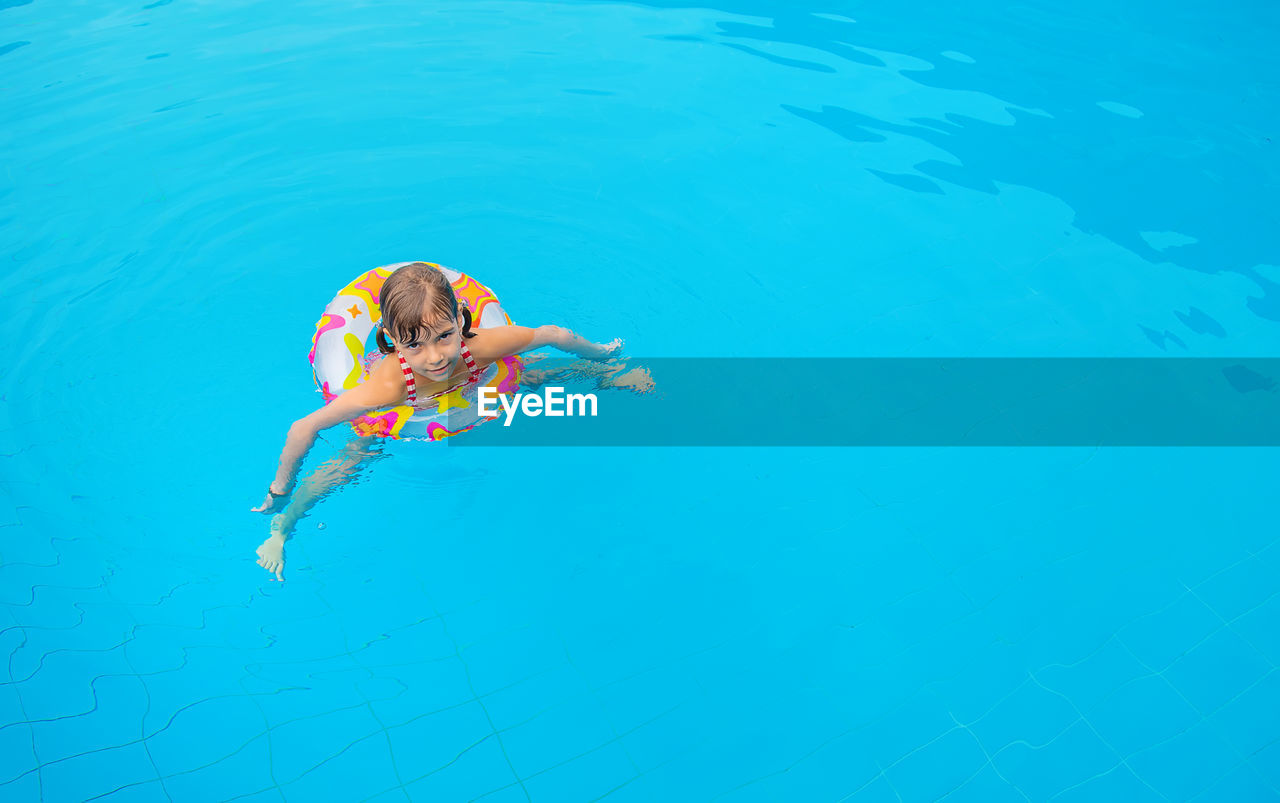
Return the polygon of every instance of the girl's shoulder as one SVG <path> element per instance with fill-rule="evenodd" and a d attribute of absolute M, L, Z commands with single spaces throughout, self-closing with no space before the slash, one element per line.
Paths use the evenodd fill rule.
<path fill-rule="evenodd" d="M 406 393 L 404 377 L 397 358 L 393 355 L 383 355 L 370 366 L 366 378 L 357 387 L 367 387 L 366 392 L 388 404 L 396 404 L 403 400 Z"/>

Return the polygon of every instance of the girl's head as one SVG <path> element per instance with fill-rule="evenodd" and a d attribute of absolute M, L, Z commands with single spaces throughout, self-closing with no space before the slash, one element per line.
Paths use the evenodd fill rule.
<path fill-rule="evenodd" d="M 464 307 L 460 307 L 450 282 L 438 268 L 428 263 L 414 262 L 397 269 L 384 283 L 378 296 L 382 320 L 376 339 L 381 353 L 390 354 L 399 350 L 413 369 L 424 375 L 433 376 L 439 373 L 433 369 L 444 364 L 445 376 L 459 356 L 462 337 L 471 337 L 471 313 Z"/>

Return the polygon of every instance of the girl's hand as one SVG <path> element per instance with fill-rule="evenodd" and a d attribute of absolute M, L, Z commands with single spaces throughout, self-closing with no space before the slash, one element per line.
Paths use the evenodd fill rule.
<path fill-rule="evenodd" d="M 606 360 L 614 357 L 622 351 L 625 344 L 621 338 L 616 338 L 606 344 L 595 344 L 599 354 L 591 358 L 597 360 Z"/>
<path fill-rule="evenodd" d="M 268 493 L 262 504 L 255 508 L 251 508 L 251 512 L 255 512 L 267 514 L 272 514 L 280 511 L 287 505 L 289 497 L 287 495 L 283 496 L 276 496 L 269 492 Z"/>
<path fill-rule="evenodd" d="M 270 535 L 257 550 L 258 559 L 257 564 L 275 575 L 275 579 L 283 582 L 284 556 L 284 543 L 288 536 L 280 521 L 280 517 L 273 521 Z"/>

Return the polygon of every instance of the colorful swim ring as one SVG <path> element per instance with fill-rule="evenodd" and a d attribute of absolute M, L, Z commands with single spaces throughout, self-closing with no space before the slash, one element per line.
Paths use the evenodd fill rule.
<path fill-rule="evenodd" d="M 361 275 L 341 290 L 327 306 L 317 324 L 309 357 L 315 381 L 327 402 L 362 382 L 382 355 L 377 348 L 375 332 L 380 319 L 379 296 L 383 283 L 398 268 L 411 263 L 398 263 L 372 269 Z M 352 427 L 359 436 L 418 437 L 439 440 L 467 430 L 484 420 L 476 414 L 478 387 L 491 386 L 504 394 L 517 391 L 523 363 L 517 356 L 511 356 L 494 363 L 485 369 L 478 381 L 431 400 L 419 400 L 417 410 L 407 404 L 372 412 L 353 420 Z M 427 263 L 441 270 L 452 285 L 459 303 L 471 310 L 473 330 L 512 324 L 494 292 L 469 276 L 434 263 Z"/>

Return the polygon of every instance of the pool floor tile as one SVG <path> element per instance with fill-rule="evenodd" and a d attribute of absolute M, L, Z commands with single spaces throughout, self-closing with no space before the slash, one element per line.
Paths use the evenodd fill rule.
<path fill-rule="evenodd" d="M 1168 667 L 1162 675 L 1204 715 L 1215 711 L 1255 684 L 1275 668 L 1269 661 L 1231 629 L 1225 628 L 1216 632 Z"/>
<path fill-rule="evenodd" d="M 1210 788 L 1229 773 L 1233 767 L 1244 760 L 1244 756 L 1218 734 L 1217 730 L 1204 720 L 1169 740 L 1139 751 L 1127 757 L 1127 764 L 1136 774 L 1170 800 L 1188 800 Z"/>
<path fill-rule="evenodd" d="M 226 800 L 251 790 L 273 787 L 276 782 L 271 776 L 272 767 L 271 756 L 266 734 L 253 737 L 245 735 L 246 744 L 226 745 L 226 752 L 230 754 L 211 764 L 180 772 L 165 770 L 164 780 L 165 788 L 174 800 Z"/>
<path fill-rule="evenodd" d="M 94 751 L 46 765 L 42 768 L 42 791 L 46 800 L 83 800 L 109 792 L 121 786 L 155 780 L 158 776 L 142 744 L 134 744 L 129 746 Z"/>
<path fill-rule="evenodd" d="M 466 704 L 416 718 L 402 724 L 388 727 L 387 734 L 403 782 L 443 769 L 480 743 L 498 740 L 481 705 L 474 700 Z"/>
<path fill-rule="evenodd" d="M 1203 718 L 1163 677 L 1157 675 L 1143 677 L 1125 683 L 1085 712 L 1085 717 L 1103 739 L 1122 756 L 1175 736 Z"/>
<path fill-rule="evenodd" d="M 444 763 L 423 771 L 401 769 L 405 787 L 412 799 L 426 801 L 471 800 L 491 791 L 506 789 L 505 795 L 510 798 L 512 789 L 523 798 L 522 790 L 516 784 L 516 779 L 496 738 L 491 735 L 478 743 L 467 747 Z"/>
<path fill-rule="evenodd" d="M 588 801 L 608 794 L 613 788 L 638 775 L 639 771 L 621 743 L 613 742 L 582 756 L 524 777 L 524 784 L 532 800 L 557 801 L 581 800 Z"/>
<path fill-rule="evenodd" d="M 992 756 L 992 761 L 999 773 L 1033 800 L 1047 800 L 1067 788 L 1084 782 L 1096 775 L 1107 772 L 1121 760 L 1118 754 L 1101 739 L 1085 721 L 1075 723 L 1046 747 L 1034 747 L 1017 743 L 1011 744 Z"/>

